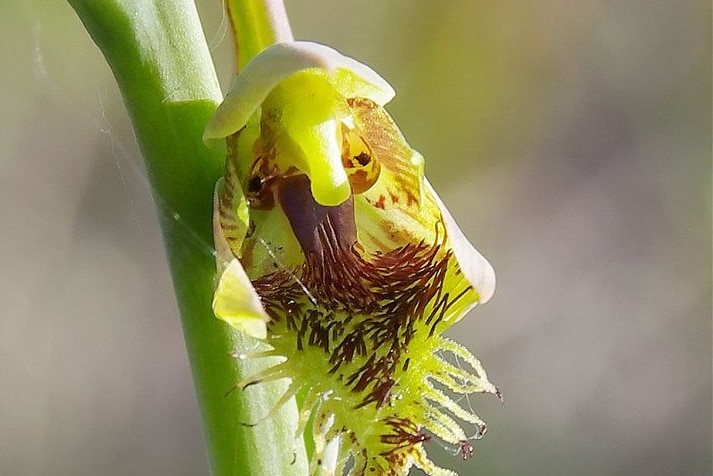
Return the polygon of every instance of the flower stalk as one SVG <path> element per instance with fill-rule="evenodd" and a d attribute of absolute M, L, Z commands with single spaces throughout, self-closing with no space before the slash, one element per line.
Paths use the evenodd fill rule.
<path fill-rule="evenodd" d="M 232 29 L 236 55 L 236 63 L 239 72 L 253 58 L 265 49 L 274 44 L 291 41 L 294 39 L 285 8 L 282 0 L 225 0 L 225 7 Z"/>

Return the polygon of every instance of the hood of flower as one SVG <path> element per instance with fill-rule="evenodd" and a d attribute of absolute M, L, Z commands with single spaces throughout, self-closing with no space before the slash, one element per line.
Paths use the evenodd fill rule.
<path fill-rule="evenodd" d="M 227 139 L 226 175 L 217 188 L 215 226 L 220 278 L 213 306 L 217 316 L 248 334 L 264 340 L 287 361 L 248 381 L 243 386 L 269 378 L 292 378 L 288 397 L 306 388 L 307 400 L 303 408 L 303 422 L 312 419 L 317 456 L 329 440 L 339 437 L 341 468 L 351 454 L 355 475 L 363 469 L 381 474 L 403 474 L 414 464 L 435 475 L 451 474 L 429 462 L 422 445 L 433 436 L 469 452 L 469 439 L 483 435 L 485 426 L 471 410 L 460 407 L 439 388 L 458 394 L 497 392 L 475 357 L 440 334 L 494 292 L 494 273 L 488 262 L 471 246 L 424 177 L 422 156 L 411 148 L 382 106 L 394 95 L 388 84 L 369 68 L 322 45 L 297 43 L 277 45 L 258 56 L 242 73 L 206 131 L 206 140 Z M 446 353 L 465 365 L 456 367 L 442 358 Z M 476 430 L 467 433 L 456 420 L 472 425 Z"/>

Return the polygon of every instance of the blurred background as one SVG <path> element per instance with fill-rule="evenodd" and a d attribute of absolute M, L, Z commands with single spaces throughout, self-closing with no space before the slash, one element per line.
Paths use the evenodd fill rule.
<path fill-rule="evenodd" d="M 476 446 L 476 457 L 465 462 L 434 445 L 428 450 L 439 463 L 457 469 L 461 475 L 711 475 L 711 317 L 711 3 L 703 0 L 553 0 L 525 1 L 287 0 L 295 37 L 324 42 L 370 65 L 392 83 L 399 94 L 389 108 L 412 145 L 426 156 L 428 176 L 472 241 L 493 264 L 499 280 L 496 296 L 454 327 L 458 340 L 478 355 L 506 398 L 503 406 L 493 397 L 473 396 L 470 403 L 489 424 L 489 433 Z M 64 2 L 34 1 L 0 3 L 0 218 L 0 475 L 207 475 L 200 422 L 152 198 L 126 114 L 110 72 L 71 9 Z M 207 35 L 226 88 L 232 71 L 219 0 L 198 0 Z"/>

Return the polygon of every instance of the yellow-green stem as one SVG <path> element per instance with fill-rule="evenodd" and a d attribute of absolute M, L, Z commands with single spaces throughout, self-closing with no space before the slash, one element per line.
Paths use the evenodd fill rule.
<path fill-rule="evenodd" d="M 226 7 L 233 31 L 236 56 L 236 62 L 239 71 L 255 56 L 268 47 L 274 44 L 294 40 L 292 32 L 282 0 L 226 0 Z"/>

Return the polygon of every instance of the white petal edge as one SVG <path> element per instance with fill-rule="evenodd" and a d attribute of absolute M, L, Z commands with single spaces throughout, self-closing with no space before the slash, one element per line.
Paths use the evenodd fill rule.
<path fill-rule="evenodd" d="M 323 69 L 333 76 L 340 70 L 348 71 L 361 81 L 352 81 L 345 87 L 350 90 L 343 90 L 343 85 L 335 80 L 335 88 L 346 97 L 365 97 L 383 106 L 395 96 L 395 92 L 388 82 L 369 67 L 327 46 L 312 42 L 295 41 L 276 44 L 266 49 L 250 61 L 236 79 L 233 85 L 206 128 L 203 137 L 204 142 L 211 147 L 242 128 L 274 87 L 287 77 L 297 72 L 313 68 Z"/>
<path fill-rule="evenodd" d="M 482 304 L 488 301 L 494 294 L 496 282 L 494 270 L 492 266 L 470 242 L 463 233 L 446 207 L 427 179 L 424 178 L 425 187 L 430 191 L 440 209 L 453 252 L 464 276 L 478 293 L 479 297 L 478 302 Z"/>

